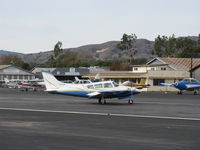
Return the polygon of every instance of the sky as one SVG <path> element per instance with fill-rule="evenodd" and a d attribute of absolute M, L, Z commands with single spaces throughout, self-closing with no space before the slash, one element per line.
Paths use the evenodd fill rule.
<path fill-rule="evenodd" d="M 119 41 L 124 33 L 129 34 L 136 34 L 139 39 L 144 38 L 152 41 L 159 35 L 171 36 L 174 33 L 176 37 L 183 36 L 197 36 L 200 32 L 200 0 L 0 0 L 0 50 L 6 50 L 24 53 L 34 53 L 52 50 L 58 41 L 62 42 L 64 48 L 78 47 L 83 45 L 92 44 L 97 44 L 109 41 L 115 40 Z"/>

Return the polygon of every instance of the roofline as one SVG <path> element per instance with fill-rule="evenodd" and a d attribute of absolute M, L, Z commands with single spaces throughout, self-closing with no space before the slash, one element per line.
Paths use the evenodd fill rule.
<path fill-rule="evenodd" d="M 157 57 L 153 59 L 146 63 L 146 65 L 147 65 L 157 59 L 158 60 L 162 62 L 170 67 L 175 70 L 178 70 L 172 66 L 173 65 L 167 64 L 164 60 L 163 62 L 162 57 Z"/>
<path fill-rule="evenodd" d="M 158 57 L 154 58 L 145 64 L 147 65 L 152 62 L 156 59 L 166 64 L 166 62 L 165 62 L 160 58 L 162 57 Z"/>
<path fill-rule="evenodd" d="M 8 65 L 7 67 L 3 68 L 0 69 L 0 70 L 13 66 L 11 67 L 15 67 L 21 70 L 29 73 L 35 76 L 35 74 L 22 68 L 12 65 Z"/>
<path fill-rule="evenodd" d="M 5 67 L 4 68 L 0 68 L 0 70 L 7 68 L 13 65 L 5 65 Z M 1 65 L 0 64 L 0 66 L 1 66 Z"/>
<path fill-rule="evenodd" d="M 191 69 L 188 71 L 193 71 L 200 67 L 200 64 Z"/>

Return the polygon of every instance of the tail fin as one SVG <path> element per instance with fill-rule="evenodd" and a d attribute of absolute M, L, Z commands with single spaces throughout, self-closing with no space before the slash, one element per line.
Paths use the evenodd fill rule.
<path fill-rule="evenodd" d="M 46 88 L 47 91 L 53 91 L 59 88 L 63 85 L 65 85 L 65 84 L 57 80 L 50 72 L 44 71 L 42 73 Z"/>
<path fill-rule="evenodd" d="M 138 84 L 145 85 L 146 83 L 146 79 L 142 78 L 141 80 L 140 78 L 140 83 Z"/>
<path fill-rule="evenodd" d="M 9 83 L 9 80 L 6 78 L 4 78 L 5 83 Z"/>

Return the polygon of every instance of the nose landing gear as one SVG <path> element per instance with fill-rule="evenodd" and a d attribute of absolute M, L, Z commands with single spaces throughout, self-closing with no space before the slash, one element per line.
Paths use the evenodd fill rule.
<path fill-rule="evenodd" d="M 133 100 L 131 99 L 129 99 L 128 103 L 131 104 L 133 104 Z"/>

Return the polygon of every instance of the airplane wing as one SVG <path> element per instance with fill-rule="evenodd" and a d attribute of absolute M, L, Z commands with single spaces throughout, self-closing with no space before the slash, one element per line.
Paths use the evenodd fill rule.
<path fill-rule="evenodd" d="M 108 96 L 116 94 L 115 93 L 115 91 L 109 92 L 95 92 L 97 91 L 87 94 L 89 98 L 98 98 L 103 96 L 101 95 L 105 96 Z"/>
<path fill-rule="evenodd" d="M 187 89 L 199 89 L 200 87 L 200 85 L 189 84 L 185 85 L 187 86 Z"/>
<path fill-rule="evenodd" d="M 91 98 L 92 98 L 100 96 L 102 93 L 98 92 L 93 92 L 88 94 L 87 95 Z"/>

